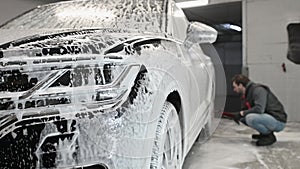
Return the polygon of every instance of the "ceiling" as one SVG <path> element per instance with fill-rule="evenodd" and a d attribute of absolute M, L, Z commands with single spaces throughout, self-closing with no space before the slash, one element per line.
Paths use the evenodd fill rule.
<path fill-rule="evenodd" d="M 198 20 L 211 24 L 220 24 L 225 23 L 223 22 L 238 24 L 236 25 L 242 26 L 242 21 L 241 14 L 242 16 L 241 6 L 241 2 L 229 2 L 231 3 L 226 3 L 211 5 L 196 7 L 192 8 L 184 9 L 184 11 L 190 21 L 200 21 Z"/>
<path fill-rule="evenodd" d="M 183 9 L 189 21 L 198 21 L 204 23 L 213 27 L 218 30 L 219 36 L 228 40 L 235 41 L 240 41 L 242 32 L 240 32 L 222 27 L 221 24 L 229 24 L 236 25 L 242 27 L 242 3 L 243 2 L 239 1 L 237 2 L 233 2 L 216 4 L 210 5 L 191 8 Z"/>

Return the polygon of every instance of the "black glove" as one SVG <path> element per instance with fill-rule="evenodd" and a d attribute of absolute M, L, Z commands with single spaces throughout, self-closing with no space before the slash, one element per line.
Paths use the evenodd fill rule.
<path fill-rule="evenodd" d="M 233 118 L 233 119 L 239 126 L 240 123 L 239 122 L 242 117 L 240 113 L 241 112 L 232 112 Z"/>
<path fill-rule="evenodd" d="M 239 110 L 238 112 L 223 112 L 222 117 L 227 118 L 234 120 L 238 125 L 240 120 L 242 118 L 243 118 L 240 114 Z"/>

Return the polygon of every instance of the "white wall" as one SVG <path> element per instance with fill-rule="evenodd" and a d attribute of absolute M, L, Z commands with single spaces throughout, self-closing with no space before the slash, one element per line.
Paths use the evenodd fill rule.
<path fill-rule="evenodd" d="M 300 121 L 300 65 L 296 65 L 287 59 L 287 24 L 294 22 L 300 22 L 300 0 L 243 0 L 243 12 L 244 48 L 244 65 L 249 67 L 249 77 L 254 81 L 264 83 L 270 86 L 278 97 L 283 103 L 289 116 L 288 117 L 288 121 Z M 282 67 L 283 62 L 286 66 L 287 72 L 283 72 Z"/>

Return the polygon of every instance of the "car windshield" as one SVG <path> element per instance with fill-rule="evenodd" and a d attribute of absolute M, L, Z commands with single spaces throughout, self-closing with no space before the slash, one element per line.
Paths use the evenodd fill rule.
<path fill-rule="evenodd" d="M 56 3 L 38 7 L 8 22 L 0 27 L 0 29 L 20 29 L 24 30 L 29 29 L 70 29 L 93 28 L 105 28 L 128 29 L 137 29 L 141 31 L 160 32 L 163 22 L 164 22 L 163 17 L 164 0 L 88 0 L 79 0 L 75 1 L 71 1 Z"/>

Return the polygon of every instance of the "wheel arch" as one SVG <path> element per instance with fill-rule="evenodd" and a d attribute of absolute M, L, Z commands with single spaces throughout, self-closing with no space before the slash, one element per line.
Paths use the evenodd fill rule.
<path fill-rule="evenodd" d="M 167 97 L 167 101 L 173 104 L 175 108 L 178 113 L 181 111 L 181 98 L 178 91 L 174 90 L 176 91 L 171 92 Z"/>
<path fill-rule="evenodd" d="M 181 128 L 182 142 L 182 151 L 184 154 L 185 150 L 184 150 L 185 148 L 185 139 L 183 138 L 185 135 L 185 128 L 184 117 L 185 119 L 184 115 L 182 105 L 181 97 L 178 91 L 176 90 L 174 90 L 174 91 L 168 94 L 166 101 L 167 101 L 174 105 L 175 108 L 178 114 L 179 119 Z"/>

